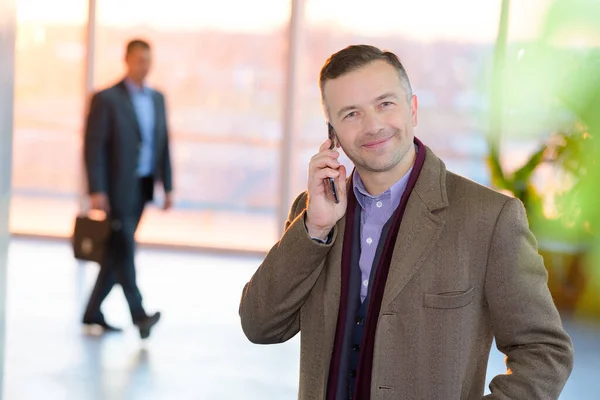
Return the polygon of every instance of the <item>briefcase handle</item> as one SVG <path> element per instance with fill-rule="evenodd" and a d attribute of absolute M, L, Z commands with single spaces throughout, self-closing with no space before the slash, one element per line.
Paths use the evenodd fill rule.
<path fill-rule="evenodd" d="M 108 215 L 105 211 L 96 209 L 89 209 L 85 215 L 86 216 L 91 220 L 100 221 L 106 220 L 109 216 Z"/>
<path fill-rule="evenodd" d="M 82 207 L 78 213 L 78 217 L 91 219 L 97 221 L 102 221 L 110 219 L 110 225 L 112 230 L 115 231 L 120 230 L 122 226 L 121 220 L 110 215 L 110 213 L 103 210 L 89 208 L 89 204 L 87 207 Z"/>

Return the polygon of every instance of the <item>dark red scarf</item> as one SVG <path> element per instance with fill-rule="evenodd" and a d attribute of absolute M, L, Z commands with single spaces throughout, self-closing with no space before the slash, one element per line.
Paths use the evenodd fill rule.
<path fill-rule="evenodd" d="M 366 400 L 370 399 L 371 381 L 375 335 L 377 323 L 394 248 L 400 225 L 407 203 L 425 161 L 426 148 L 421 141 L 415 137 L 414 141 L 418 149 L 414 166 L 409 178 L 406 189 L 393 216 L 393 221 L 385 241 L 384 249 L 375 273 L 375 280 L 372 287 L 365 328 L 359 359 L 359 365 L 355 380 L 354 399 Z M 343 400 L 335 399 L 341 359 L 344 331 L 346 324 L 349 296 L 350 274 L 352 263 L 351 251 L 353 246 L 355 211 L 357 202 L 353 188 L 353 180 L 349 179 L 347 193 L 348 199 L 342 258 L 341 283 L 341 292 L 335 339 L 328 380 L 327 395 L 327 400 Z"/>

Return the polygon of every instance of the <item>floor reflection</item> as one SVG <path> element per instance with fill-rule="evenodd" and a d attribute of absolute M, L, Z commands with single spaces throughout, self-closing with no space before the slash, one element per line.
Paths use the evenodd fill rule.
<path fill-rule="evenodd" d="M 95 336 L 85 332 L 78 322 L 97 273 L 95 264 L 79 264 L 72 259 L 70 248 L 63 242 L 16 239 L 11 244 L 9 257 L 6 355 L 4 399 L 101 400 L 228 399 L 284 400 L 297 398 L 299 344 L 298 336 L 285 344 L 274 346 L 259 346 L 249 343 L 241 332 L 237 311 L 241 289 L 261 261 L 256 258 L 141 249 L 138 258 L 138 278 L 148 311 L 160 310 L 164 315 L 148 341 L 141 341 L 138 332 L 132 325 L 121 288 L 115 287 L 102 307 L 109 323 L 126 328 L 124 333 Z M 560 399 L 567 400 L 595 399 L 592 383 L 600 374 L 600 330 L 597 325 L 566 322 L 566 326 L 574 340 L 576 348 L 576 367 Z M 488 382 L 493 375 L 504 372 L 503 355 L 493 350 L 488 369 Z"/>

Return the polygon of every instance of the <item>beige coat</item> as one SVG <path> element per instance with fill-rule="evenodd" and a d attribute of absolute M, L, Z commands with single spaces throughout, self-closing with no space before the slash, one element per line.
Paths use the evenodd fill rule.
<path fill-rule="evenodd" d="M 409 200 L 395 246 L 376 331 L 371 392 L 371 400 L 479 400 L 483 398 L 487 361 L 493 336 L 500 351 L 507 355 L 508 373 L 492 379 L 490 400 L 556 400 L 573 367 L 573 352 L 571 340 L 565 332 L 547 286 L 547 274 L 534 237 L 530 231 L 522 203 L 447 171 L 443 162 L 428 149 L 425 163 Z M 326 390 L 339 306 L 341 279 L 341 259 L 345 219 L 341 219 L 335 227 L 331 244 L 323 245 L 310 239 L 303 223 L 307 196 L 303 193 L 294 201 L 284 235 L 272 249 L 243 291 L 240 307 L 241 324 L 246 335 L 253 343 L 268 344 L 285 342 L 301 331 L 301 348 L 299 400 L 325 399 Z"/>

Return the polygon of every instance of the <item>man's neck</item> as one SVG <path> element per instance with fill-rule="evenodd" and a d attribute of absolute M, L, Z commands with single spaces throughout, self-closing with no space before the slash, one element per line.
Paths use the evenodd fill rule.
<path fill-rule="evenodd" d="M 414 146 L 411 147 L 400 162 L 392 169 L 388 171 L 382 172 L 365 171 L 358 168 L 356 168 L 364 185 L 368 193 L 374 196 L 378 196 L 386 191 L 403 177 L 408 172 L 415 162 L 416 156 L 416 152 Z"/>
<path fill-rule="evenodd" d="M 137 87 L 137 88 L 142 89 L 144 84 L 143 79 L 142 81 L 135 79 L 128 75 L 127 74 L 126 78 L 129 82 Z"/>

